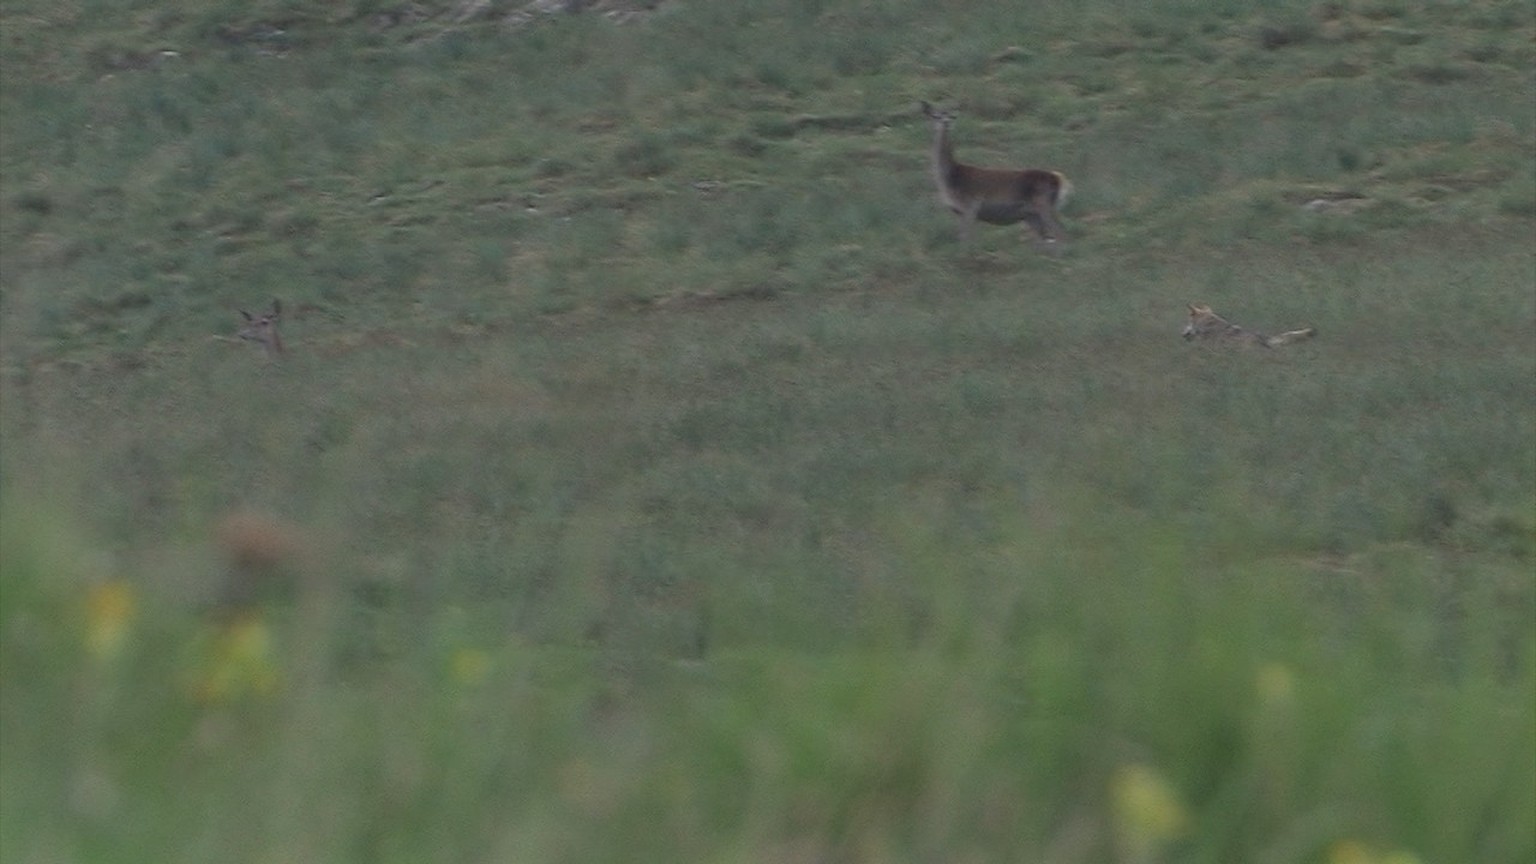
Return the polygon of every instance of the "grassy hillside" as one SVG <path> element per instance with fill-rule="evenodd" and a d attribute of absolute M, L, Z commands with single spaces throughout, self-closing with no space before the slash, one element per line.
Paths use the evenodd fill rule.
<path fill-rule="evenodd" d="M 1512 862 L 1536 855 L 1536 15 L 1527 2 L 729 2 L 594 3 L 570 14 L 499 2 L 6 2 L 0 16 L 0 860 L 39 861 Z M 1063 254 L 1045 256 L 1014 228 L 984 228 L 966 245 L 931 190 L 919 98 L 955 107 L 962 160 L 1058 168 L 1075 180 Z M 1274 351 L 1182 343 L 1177 334 L 1192 301 L 1265 332 L 1316 326 L 1318 339 Z M 239 314 L 282 300 L 288 354 L 274 363 L 234 336 Z"/>

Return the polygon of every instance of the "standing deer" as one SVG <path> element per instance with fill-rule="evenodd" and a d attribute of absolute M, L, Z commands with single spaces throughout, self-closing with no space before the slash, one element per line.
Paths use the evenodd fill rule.
<path fill-rule="evenodd" d="M 961 240 L 969 240 L 975 221 L 1003 225 L 1027 222 L 1046 244 L 1056 244 L 1063 236 L 1056 210 L 1066 202 L 1073 187 L 1061 172 L 1038 169 L 994 169 L 962 164 L 954 159 L 950 131 L 956 114 L 941 111 L 924 101 L 920 103 L 923 114 L 930 120 L 934 134 L 931 154 L 933 174 L 941 202 L 960 218 Z"/>
<path fill-rule="evenodd" d="M 271 311 L 260 315 L 253 315 L 243 309 L 239 310 L 245 322 L 237 334 L 238 338 L 261 343 L 268 357 L 274 359 L 284 354 L 284 346 L 278 330 L 278 322 L 281 316 L 281 305 L 279 300 L 274 299 Z"/>

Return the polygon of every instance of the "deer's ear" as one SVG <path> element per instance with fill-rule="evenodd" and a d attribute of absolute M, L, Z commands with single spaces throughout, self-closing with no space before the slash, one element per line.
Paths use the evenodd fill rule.
<path fill-rule="evenodd" d="M 274 298 L 272 306 L 273 316 L 281 316 L 281 301 Z"/>
<path fill-rule="evenodd" d="M 240 308 L 239 312 L 247 322 L 254 321 L 254 317 L 248 312 Z"/>
<path fill-rule="evenodd" d="M 1195 315 L 1199 313 L 1198 307 L 1194 304 L 1188 304 L 1188 310 L 1191 315 Z"/>

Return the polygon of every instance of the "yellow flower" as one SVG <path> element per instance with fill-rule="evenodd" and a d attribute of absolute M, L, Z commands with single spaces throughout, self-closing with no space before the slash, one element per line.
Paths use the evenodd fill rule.
<path fill-rule="evenodd" d="M 87 597 L 87 620 L 86 647 L 90 654 L 99 661 L 108 661 L 120 653 L 127 638 L 135 612 L 136 600 L 132 587 L 124 580 L 113 580 L 98 584 L 92 587 Z"/>
<path fill-rule="evenodd" d="M 1288 666 L 1277 662 L 1270 662 L 1260 668 L 1256 677 L 1256 687 L 1260 704 L 1265 708 L 1271 710 L 1289 709 L 1294 701 L 1296 688 L 1294 675 Z"/>
<path fill-rule="evenodd" d="M 1380 854 L 1367 845 L 1357 840 L 1349 839 L 1336 842 L 1329 851 L 1328 864 L 1421 864 L 1421 860 L 1413 853 L 1401 850 Z"/>
<path fill-rule="evenodd" d="M 1376 857 L 1367 845 L 1355 840 L 1344 840 L 1334 844 L 1329 853 L 1329 864 L 1375 864 Z"/>
<path fill-rule="evenodd" d="M 1177 792 L 1152 767 L 1138 764 L 1121 767 L 1113 777 L 1110 788 L 1115 829 L 1125 855 L 1130 860 L 1148 860 L 1167 843 L 1182 834 L 1187 826 L 1188 816 Z"/>
<path fill-rule="evenodd" d="M 489 672 L 491 662 L 486 652 L 478 649 L 468 648 L 459 648 L 453 654 L 450 661 L 451 675 L 456 684 L 466 687 L 472 687 L 481 683 Z"/>
<path fill-rule="evenodd" d="M 268 695 L 276 688 L 278 677 L 270 632 L 259 615 L 249 614 L 239 617 L 225 625 L 213 640 L 204 674 L 198 688 L 200 696 L 209 701 L 225 701 L 249 694 L 260 696 Z"/>

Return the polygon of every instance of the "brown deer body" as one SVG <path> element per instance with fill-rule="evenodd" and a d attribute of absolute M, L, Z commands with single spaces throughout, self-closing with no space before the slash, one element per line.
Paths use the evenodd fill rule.
<path fill-rule="evenodd" d="M 281 302 L 274 299 L 271 311 L 260 315 L 254 315 L 244 310 L 239 310 L 245 322 L 237 334 L 239 338 L 260 343 L 263 347 L 268 357 L 274 359 L 283 355 L 285 349 L 278 328 L 278 322 L 281 316 Z"/>
<path fill-rule="evenodd" d="M 950 130 L 955 118 L 953 113 L 938 110 L 925 101 L 920 103 L 924 115 L 929 118 L 934 134 L 931 155 L 932 172 L 942 203 L 958 216 L 962 240 L 969 239 L 975 222 L 1004 225 L 1026 222 L 1047 245 L 1059 242 L 1064 236 L 1058 219 L 1058 208 L 1064 204 L 1071 191 L 1071 184 L 1061 172 L 1038 169 L 1016 170 L 978 167 L 957 162 L 954 158 Z"/>

